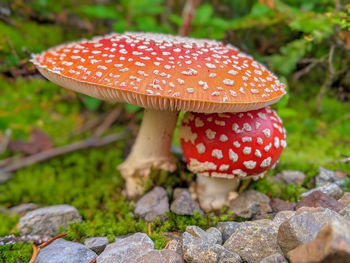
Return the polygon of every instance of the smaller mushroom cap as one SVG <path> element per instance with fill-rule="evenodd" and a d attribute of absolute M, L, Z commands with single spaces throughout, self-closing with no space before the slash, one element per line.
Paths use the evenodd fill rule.
<path fill-rule="evenodd" d="M 225 45 L 220 42 L 210 40 L 181 37 L 161 34 L 141 33 L 126 33 L 124 34 L 113 34 L 54 47 L 40 54 L 33 56 L 32 61 L 42 74 L 50 80 L 64 87 L 101 99 L 113 101 L 126 102 L 150 109 L 177 111 L 181 110 L 210 113 L 215 112 L 241 112 L 260 108 L 275 103 L 285 94 L 285 86 L 269 71 L 262 65 L 230 45 Z"/>
<path fill-rule="evenodd" d="M 260 175 L 275 164 L 278 160 L 283 149 L 286 145 L 286 133 L 281 120 L 274 111 L 268 107 L 261 109 L 248 112 L 234 113 L 216 113 L 212 114 L 192 113 L 186 113 L 182 122 L 179 132 L 182 146 L 189 170 L 199 175 L 226 178 L 256 176 Z"/>

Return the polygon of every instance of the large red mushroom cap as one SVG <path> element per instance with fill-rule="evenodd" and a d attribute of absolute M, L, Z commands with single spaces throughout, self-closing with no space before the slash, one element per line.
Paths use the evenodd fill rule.
<path fill-rule="evenodd" d="M 148 33 L 127 33 L 123 34 L 112 34 L 88 40 L 84 40 L 55 47 L 33 57 L 32 61 L 43 75 L 52 81 L 64 87 L 101 99 L 131 103 L 149 109 L 174 111 L 217 112 L 238 112 L 256 109 L 275 103 L 285 94 L 285 86 L 270 71 L 250 57 L 230 45 L 225 45 L 217 41 Z"/>
<path fill-rule="evenodd" d="M 244 178 L 250 176 L 257 176 L 262 174 L 277 162 L 283 149 L 286 145 L 286 136 L 281 119 L 277 116 L 276 112 L 267 107 L 262 109 L 238 113 L 215 113 L 211 114 L 193 113 L 186 113 L 182 122 L 180 129 L 180 136 L 182 146 L 189 170 L 199 175 L 221 178 Z"/>

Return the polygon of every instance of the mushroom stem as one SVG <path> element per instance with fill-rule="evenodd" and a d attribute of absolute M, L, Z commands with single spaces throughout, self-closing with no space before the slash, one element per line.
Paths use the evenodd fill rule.
<path fill-rule="evenodd" d="M 176 168 L 176 164 L 175 159 L 170 152 L 170 148 L 174 129 L 177 121 L 178 112 L 150 110 L 145 109 L 143 119 L 137 138 L 128 157 L 118 168 L 126 182 L 126 193 L 129 198 L 134 198 L 142 194 L 145 189 L 145 184 L 149 177 L 152 168 L 158 170 L 174 171 Z"/>
<path fill-rule="evenodd" d="M 217 178 L 205 176 L 201 176 L 197 175 L 197 194 L 200 206 L 204 211 L 211 211 L 218 210 L 224 205 L 229 205 L 229 201 L 233 199 L 238 196 L 237 191 L 236 193 L 239 183 L 239 179 L 235 178 L 228 179 L 224 178 Z"/>

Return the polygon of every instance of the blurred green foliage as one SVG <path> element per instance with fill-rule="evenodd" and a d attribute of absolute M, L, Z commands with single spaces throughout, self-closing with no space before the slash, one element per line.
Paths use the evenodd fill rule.
<path fill-rule="evenodd" d="M 276 170 L 268 172 L 270 176 L 283 169 L 302 170 L 308 175 L 304 185 L 285 187 L 271 182 L 268 177 L 249 186 L 271 196 L 293 201 L 297 200 L 301 192 L 312 186 L 312 180 L 320 165 L 333 170 L 339 169 L 350 174 L 350 163 L 336 161 L 350 156 L 350 51 L 350 5 L 347 1 L 319 0 L 202 0 L 195 13 L 190 33 L 191 37 L 216 39 L 236 46 L 270 68 L 288 87 L 288 93 L 274 107 L 283 119 L 287 132 L 288 147 L 284 151 Z M 7 129 L 13 130 L 11 139 L 26 140 L 34 126 L 46 132 L 57 146 L 91 136 L 90 130 L 74 134 L 88 122 L 111 109 L 116 105 L 64 90 L 41 77 L 30 62 L 30 55 L 62 43 L 112 32 L 143 31 L 177 34 L 182 24 L 182 12 L 185 0 L 62 0 L 58 1 L 42 0 L 1 0 L 0 5 L 0 140 Z M 125 157 L 132 141 L 128 139 L 110 146 L 72 153 L 16 172 L 14 178 L 5 184 L 0 184 L 0 206 L 10 207 L 25 202 L 35 202 L 42 206 L 65 203 L 75 205 L 84 218 L 84 223 L 70 225 L 67 239 L 81 241 L 89 236 L 107 235 L 111 241 L 115 236 L 138 231 L 147 232 L 148 224 L 133 217 L 134 202 L 126 202 L 122 194 L 123 180 L 115 168 Z M 207 229 L 220 220 L 232 220 L 232 214 L 223 212 L 219 217 L 210 214 L 203 217 L 198 214 L 192 217 L 179 216 L 169 213 L 169 219 L 165 223 L 152 222 L 152 237 L 158 249 L 164 247 L 167 241 L 161 233 L 167 231 L 183 231 L 187 225 L 195 224 Z M 0 247 L 0 262 L 29 261 L 32 245 L 18 244 Z M 133 127 L 141 121 L 141 109 L 137 106 L 126 104 L 118 124 L 111 127 L 110 132 L 122 132 L 127 125 Z M 174 174 L 161 174 L 158 182 L 164 186 L 176 185 L 187 186 L 194 176 L 181 169 Z M 11 233 L 18 234 L 17 224 L 18 217 L 0 213 L 0 236 Z M 8 150 L 1 155 L 2 159 L 17 153 Z M 179 145 L 176 130 L 173 143 Z"/>

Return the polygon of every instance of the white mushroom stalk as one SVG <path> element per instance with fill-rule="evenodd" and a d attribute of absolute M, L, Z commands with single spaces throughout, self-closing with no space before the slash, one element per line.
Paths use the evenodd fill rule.
<path fill-rule="evenodd" d="M 136 197 L 143 193 L 144 191 L 145 184 L 149 177 L 152 168 L 158 170 L 163 170 L 173 172 L 176 168 L 176 161 L 174 157 L 170 152 L 171 143 L 174 129 L 177 121 L 178 112 L 171 111 L 145 110 L 142 122 L 137 138 L 128 157 L 118 168 L 126 182 L 126 188 L 127 196 L 132 197 Z"/>

